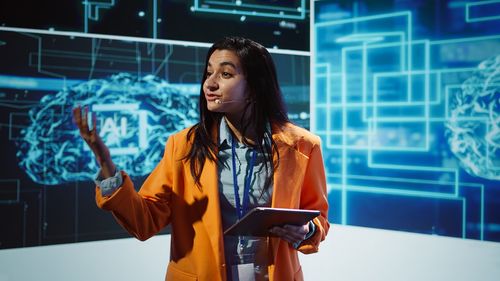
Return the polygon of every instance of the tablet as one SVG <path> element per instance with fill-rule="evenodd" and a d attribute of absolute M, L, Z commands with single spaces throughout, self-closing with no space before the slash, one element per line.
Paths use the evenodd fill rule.
<path fill-rule="evenodd" d="M 276 208 L 258 207 L 251 210 L 243 217 L 234 224 L 224 231 L 224 235 L 262 236 L 275 236 L 268 230 L 274 226 L 282 226 L 287 224 L 294 225 L 303 225 L 319 215 L 321 211 L 315 210 L 294 209 Z"/>

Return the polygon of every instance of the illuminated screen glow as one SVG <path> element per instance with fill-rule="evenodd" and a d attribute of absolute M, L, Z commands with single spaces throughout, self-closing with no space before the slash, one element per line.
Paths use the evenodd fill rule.
<path fill-rule="evenodd" d="M 101 137 L 109 147 L 115 163 L 129 174 L 137 187 L 159 162 L 162 157 L 166 140 L 171 134 L 198 122 L 198 99 L 206 52 L 211 44 L 207 43 L 124 37 L 9 28 L 0 28 L 0 41 L 5 43 L 0 47 L 0 88 L 2 158 L 10 163 L 0 176 L 0 218 L 6 222 L 8 232 L 0 239 L 2 248 L 42 245 L 116 238 L 128 236 L 108 213 L 97 210 L 93 197 L 94 189 L 93 179 L 99 168 L 72 121 L 71 110 L 77 106 L 88 106 L 95 116 Z M 304 127 L 309 127 L 309 54 L 305 51 L 271 50 L 291 120 Z"/>
<path fill-rule="evenodd" d="M 317 1 L 315 5 L 313 30 L 315 39 L 312 45 L 313 65 L 311 128 L 322 137 L 327 172 L 331 210 L 330 220 L 337 223 L 484 240 L 500 241 L 500 156 L 499 144 L 500 79 L 499 70 L 500 30 L 496 16 L 500 15 L 497 0 L 463 4 L 444 0 L 438 12 L 430 0 L 384 7 L 391 12 L 369 12 L 376 5 L 369 1 L 357 1 L 351 5 L 344 5 L 336 1 Z M 482 18 L 478 6 L 490 11 Z M 428 23 L 427 18 L 435 18 L 434 22 Z"/>

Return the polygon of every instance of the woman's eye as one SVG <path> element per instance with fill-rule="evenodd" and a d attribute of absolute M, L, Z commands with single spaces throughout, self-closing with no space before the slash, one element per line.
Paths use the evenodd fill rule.
<path fill-rule="evenodd" d="M 212 73 L 207 71 L 206 73 L 206 77 L 212 76 L 211 75 Z"/>
<path fill-rule="evenodd" d="M 232 74 L 227 72 L 223 72 L 222 75 L 224 78 L 228 78 L 232 76 Z"/>

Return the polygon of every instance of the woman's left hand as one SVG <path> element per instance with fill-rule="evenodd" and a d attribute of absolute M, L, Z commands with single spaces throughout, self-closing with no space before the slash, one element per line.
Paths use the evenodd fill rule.
<path fill-rule="evenodd" d="M 301 243 L 305 238 L 309 231 L 309 224 L 307 223 L 301 226 L 291 225 L 285 225 L 281 227 L 276 226 L 271 228 L 270 231 L 271 233 L 276 235 L 293 245 L 297 245 Z"/>

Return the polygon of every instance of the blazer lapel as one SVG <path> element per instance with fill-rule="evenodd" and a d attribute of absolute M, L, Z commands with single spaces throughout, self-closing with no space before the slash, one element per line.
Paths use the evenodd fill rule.
<path fill-rule="evenodd" d="M 202 192 L 208 197 L 208 202 L 207 209 L 202 219 L 210 239 L 210 241 L 215 257 L 215 263 L 220 272 L 221 276 L 225 276 L 225 271 L 219 266 L 224 263 L 224 252 L 221 215 L 220 206 L 220 202 L 218 184 L 218 170 L 217 163 L 206 159 L 200 180 L 200 183 L 203 188 Z M 214 141 L 217 141 L 218 131 L 218 126 L 214 126 L 212 129 L 212 136 L 214 136 Z M 217 150 L 214 154 L 218 154 Z"/>
<path fill-rule="evenodd" d="M 286 128 L 273 127 L 273 138 L 277 145 L 279 153 L 279 164 L 278 168 L 275 172 L 273 180 L 274 180 L 273 188 L 272 205 L 273 208 L 295 208 L 299 207 L 294 202 L 300 202 L 300 185 L 303 181 L 303 176 L 308 164 L 308 159 L 296 149 L 297 139 L 290 137 L 285 132 Z M 274 237 L 270 239 L 270 248 L 272 251 L 273 261 L 276 260 L 276 257 L 281 239 Z M 274 156 L 274 161 L 277 161 L 276 156 Z"/>
<path fill-rule="evenodd" d="M 272 207 L 277 208 L 295 208 L 299 207 L 294 202 L 300 202 L 300 188 L 298 184 L 302 183 L 304 173 L 307 167 L 308 162 L 308 158 L 297 150 L 296 145 L 297 140 L 287 137 L 286 133 L 281 130 L 274 134 L 273 133 L 273 138 L 277 145 L 280 159 L 279 165 L 274 175 Z M 275 154 L 274 161 L 277 160 Z"/>
<path fill-rule="evenodd" d="M 224 256 L 221 218 L 220 209 L 220 203 L 218 187 L 217 166 L 213 161 L 206 160 L 202 175 L 200 179 L 201 186 L 203 187 L 203 192 L 208 196 L 208 204 L 206 212 L 203 218 L 203 223 L 205 224 L 215 256 L 215 261 L 218 268 L 220 268 L 219 265 L 223 263 Z"/>

